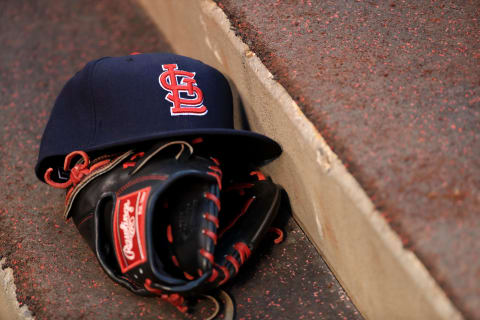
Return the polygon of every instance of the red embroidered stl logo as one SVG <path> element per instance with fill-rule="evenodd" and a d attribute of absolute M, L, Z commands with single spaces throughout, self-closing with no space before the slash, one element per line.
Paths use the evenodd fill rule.
<path fill-rule="evenodd" d="M 165 99 L 173 104 L 170 109 L 171 116 L 186 115 L 192 115 L 203 116 L 208 112 L 207 108 L 203 103 L 203 94 L 195 79 L 195 72 L 189 72 L 178 69 L 178 64 L 165 64 L 161 66 L 164 71 L 159 77 L 159 82 L 162 88 L 169 92 L 166 96 Z"/>

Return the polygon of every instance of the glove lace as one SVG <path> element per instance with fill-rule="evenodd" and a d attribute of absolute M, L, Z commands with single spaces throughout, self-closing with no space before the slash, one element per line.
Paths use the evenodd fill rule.
<path fill-rule="evenodd" d="M 157 295 L 163 300 L 168 302 L 174 306 L 180 311 L 184 313 L 188 311 L 188 307 L 184 305 L 185 299 L 180 295 L 175 293 L 173 294 L 167 294 L 165 293 L 161 290 L 157 288 L 152 287 L 152 282 L 151 280 L 147 278 L 144 286 L 146 290 Z"/>
<path fill-rule="evenodd" d="M 45 182 L 51 186 L 57 188 L 61 189 L 65 189 L 70 187 L 70 189 L 67 193 L 67 202 L 75 186 L 81 182 L 86 176 L 110 163 L 110 159 L 101 160 L 93 164 L 89 167 L 90 163 L 90 160 L 87 154 L 83 151 L 74 151 L 70 153 L 65 157 L 63 170 L 69 172 L 69 180 L 65 182 L 61 183 L 55 182 L 51 177 L 52 171 L 53 173 L 53 168 L 47 169 L 44 175 Z M 72 161 L 75 156 L 81 156 L 83 161 L 79 162 L 71 168 L 70 167 Z"/>

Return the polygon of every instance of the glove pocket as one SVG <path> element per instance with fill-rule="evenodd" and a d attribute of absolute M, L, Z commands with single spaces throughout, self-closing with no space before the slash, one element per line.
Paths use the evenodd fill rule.
<path fill-rule="evenodd" d="M 152 217 L 152 241 L 158 260 L 162 261 L 164 267 L 168 272 L 176 277 L 190 281 L 198 278 L 211 271 L 213 267 L 215 246 L 217 241 L 218 213 L 220 206 L 218 184 L 205 176 L 195 175 L 185 175 L 174 181 L 157 199 Z"/>

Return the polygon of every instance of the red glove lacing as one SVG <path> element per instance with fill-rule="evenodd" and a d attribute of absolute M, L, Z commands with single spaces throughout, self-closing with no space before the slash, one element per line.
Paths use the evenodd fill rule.
<path fill-rule="evenodd" d="M 83 151 L 74 151 L 70 153 L 65 157 L 63 171 L 70 171 L 69 180 L 63 183 L 54 182 L 51 178 L 51 173 L 53 172 L 53 168 L 48 168 L 44 175 L 44 179 L 46 183 L 53 187 L 63 189 L 70 188 L 67 193 L 66 198 L 67 203 L 73 191 L 75 186 L 83 180 L 85 176 L 86 176 L 110 163 L 110 159 L 103 160 L 96 163 L 89 167 L 90 161 L 88 155 Z M 82 156 L 83 162 L 77 164 L 72 168 L 70 168 L 71 160 L 76 156 Z"/>

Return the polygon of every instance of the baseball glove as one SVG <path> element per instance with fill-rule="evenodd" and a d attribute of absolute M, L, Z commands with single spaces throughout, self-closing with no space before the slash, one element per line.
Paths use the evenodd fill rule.
<path fill-rule="evenodd" d="M 47 170 L 44 177 L 46 182 L 54 187 L 67 189 L 65 217 L 72 218 L 80 233 L 95 253 L 102 268 L 113 280 L 139 295 L 157 295 L 173 304 L 181 311 L 186 312 L 185 298 L 206 293 L 220 286 L 236 275 L 241 267 L 257 247 L 262 237 L 268 230 L 278 211 L 281 196 L 281 188 L 257 171 L 252 173 L 244 169 L 229 168 L 218 159 L 194 153 L 192 145 L 184 141 L 171 141 L 148 148 L 140 148 L 121 153 L 95 157 L 80 151 L 71 152 L 65 159 L 64 171 L 69 174 L 69 180 L 65 182 L 53 181 L 51 177 L 52 169 Z"/>

